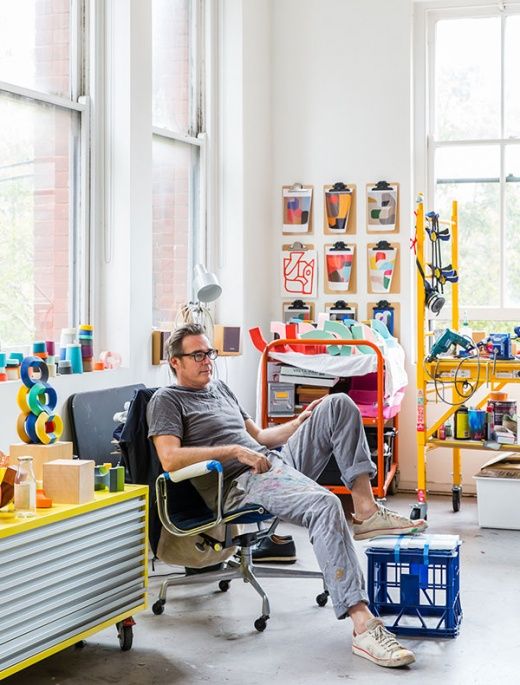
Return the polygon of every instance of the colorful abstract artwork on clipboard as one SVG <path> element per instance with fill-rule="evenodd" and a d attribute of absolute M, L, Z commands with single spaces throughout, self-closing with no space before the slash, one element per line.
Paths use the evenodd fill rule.
<path fill-rule="evenodd" d="M 295 249 L 281 252 L 281 271 L 282 275 L 281 292 L 283 297 L 297 296 L 304 297 L 316 297 L 317 293 L 317 254 L 316 250 Z"/>

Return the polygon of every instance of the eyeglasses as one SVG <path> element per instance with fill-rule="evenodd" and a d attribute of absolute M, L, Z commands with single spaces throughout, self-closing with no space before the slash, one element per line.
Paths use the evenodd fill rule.
<path fill-rule="evenodd" d="M 210 349 L 206 351 L 197 351 L 190 353 L 183 353 L 175 356 L 184 357 L 188 356 L 192 358 L 195 362 L 199 363 L 203 361 L 206 357 L 211 360 L 215 360 L 218 356 L 218 349 Z"/>

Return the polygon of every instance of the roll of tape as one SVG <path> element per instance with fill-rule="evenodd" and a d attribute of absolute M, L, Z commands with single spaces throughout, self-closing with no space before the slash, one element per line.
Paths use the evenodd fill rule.
<path fill-rule="evenodd" d="M 31 437 L 27 434 L 25 426 L 26 420 L 30 414 L 23 413 L 18 416 L 16 428 L 17 428 L 17 433 L 20 439 L 23 442 L 27 444 L 31 443 Z"/>
<path fill-rule="evenodd" d="M 30 413 L 31 409 L 28 403 L 28 398 L 27 396 L 29 392 L 29 388 L 25 385 L 20 385 L 17 395 L 17 403 L 22 412 L 26 414 Z"/>
<path fill-rule="evenodd" d="M 40 358 L 32 356 L 33 357 L 27 357 L 22 361 L 20 374 L 22 381 L 26 386 L 30 388 L 38 382 L 45 383 L 48 379 L 48 369 L 44 360 Z M 29 369 L 39 369 L 40 377 L 38 380 L 33 380 L 29 373 Z"/>
<path fill-rule="evenodd" d="M 50 413 L 55 409 L 57 402 L 57 394 L 54 388 L 42 383 L 36 383 L 29 391 L 27 400 L 30 409 L 36 416 L 43 412 Z"/>

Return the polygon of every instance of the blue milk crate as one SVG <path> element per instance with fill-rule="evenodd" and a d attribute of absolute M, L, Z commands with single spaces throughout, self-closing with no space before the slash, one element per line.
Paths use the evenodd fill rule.
<path fill-rule="evenodd" d="M 456 536 L 419 535 L 415 536 L 392 536 L 371 540 L 370 547 L 365 550 L 368 558 L 368 571 L 367 580 L 370 608 L 373 613 L 383 619 L 388 630 L 399 636 L 440 637 L 454 638 L 458 635 L 462 618 L 459 576 L 459 561 L 460 539 Z M 445 542 L 447 549 L 436 549 Z"/>

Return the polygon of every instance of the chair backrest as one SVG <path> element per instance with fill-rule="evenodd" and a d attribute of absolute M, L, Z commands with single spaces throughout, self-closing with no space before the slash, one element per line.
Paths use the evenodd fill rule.
<path fill-rule="evenodd" d="M 113 417 L 116 412 L 123 410 L 125 402 L 131 400 L 136 389 L 146 388 L 143 383 L 74 394 L 68 399 L 67 409 L 71 430 L 74 452 L 80 458 L 93 460 L 98 464 L 110 462 L 114 465 L 118 464 L 120 460 L 120 455 L 112 442 L 115 425 Z"/>

